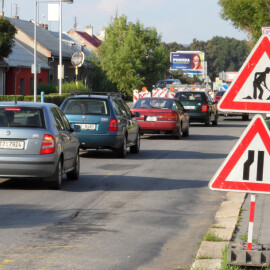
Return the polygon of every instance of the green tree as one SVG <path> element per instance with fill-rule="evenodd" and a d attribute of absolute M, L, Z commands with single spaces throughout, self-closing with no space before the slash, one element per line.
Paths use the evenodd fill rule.
<path fill-rule="evenodd" d="M 170 43 L 163 43 L 164 46 L 170 54 L 170 52 L 183 51 L 188 49 L 183 45 L 176 42 L 172 42 Z"/>
<path fill-rule="evenodd" d="M 270 0 L 219 0 L 218 3 L 222 8 L 221 17 L 226 20 L 230 20 L 236 28 L 239 28 L 245 31 L 249 34 L 251 39 L 254 43 L 260 38 L 261 34 L 261 27 L 270 25 Z"/>
<path fill-rule="evenodd" d="M 89 79 L 91 83 L 91 90 L 94 92 L 117 92 L 117 88 L 116 85 L 109 80 L 108 79 L 106 75 L 105 71 L 103 71 L 101 67 L 101 63 L 100 58 L 98 58 L 93 52 L 92 56 L 87 59 L 91 64 L 91 71 L 89 74 Z"/>
<path fill-rule="evenodd" d="M 132 97 L 132 90 L 136 88 L 140 90 L 142 86 L 146 86 L 149 90 L 158 79 L 162 78 L 169 66 L 169 59 L 165 49 L 161 42 L 161 37 L 157 32 L 155 28 L 145 28 L 138 20 L 135 24 L 127 21 L 127 17 L 124 15 L 114 19 L 106 29 L 106 39 L 99 48 L 100 63 L 101 69 L 106 72 L 107 79 L 116 85 L 118 90 L 128 97 Z"/>
<path fill-rule="evenodd" d="M 0 57 L 1 59 L 8 56 L 12 51 L 12 47 L 14 44 L 14 38 L 16 31 L 15 27 L 10 23 L 10 21 L 2 17 L 0 17 Z"/>

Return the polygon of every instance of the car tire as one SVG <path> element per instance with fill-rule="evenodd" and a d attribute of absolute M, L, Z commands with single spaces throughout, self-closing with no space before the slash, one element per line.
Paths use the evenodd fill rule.
<path fill-rule="evenodd" d="M 182 129 L 181 122 L 178 130 L 176 134 L 175 132 L 174 138 L 175 136 L 175 139 L 180 140 L 182 135 Z"/>
<path fill-rule="evenodd" d="M 56 169 L 52 177 L 47 178 L 47 181 L 49 181 L 49 187 L 53 189 L 58 190 L 61 188 L 62 182 L 62 163 L 61 158 L 60 158 L 57 164 Z"/>
<path fill-rule="evenodd" d="M 126 157 L 127 149 L 126 150 L 127 146 L 127 141 L 126 136 L 124 136 L 123 141 L 120 148 L 116 150 L 116 153 L 119 158 L 124 158 Z"/>
<path fill-rule="evenodd" d="M 139 131 L 136 139 L 136 144 L 130 147 L 130 152 L 133 153 L 139 153 L 140 149 L 140 133 Z"/>
<path fill-rule="evenodd" d="M 189 130 L 190 126 L 188 122 L 188 126 L 186 131 L 183 131 L 183 137 L 189 137 Z"/>
<path fill-rule="evenodd" d="M 80 169 L 80 161 L 79 152 L 78 150 L 76 157 L 75 163 L 75 167 L 74 170 L 71 171 L 66 174 L 68 180 L 77 180 L 79 179 Z"/>

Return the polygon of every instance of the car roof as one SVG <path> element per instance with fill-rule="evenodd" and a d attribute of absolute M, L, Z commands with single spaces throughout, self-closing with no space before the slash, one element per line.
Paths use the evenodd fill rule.
<path fill-rule="evenodd" d="M 19 101 L 15 103 L 14 101 L 2 101 L 4 102 L 0 102 L 0 106 L 13 106 L 28 107 L 43 108 L 47 107 L 56 106 L 58 106 L 52 103 L 35 102 L 25 102 Z"/>
<path fill-rule="evenodd" d="M 178 99 L 165 97 L 142 97 L 144 98 L 139 98 L 139 100 L 158 100 L 156 99 L 161 100 L 177 100 L 178 102 Z"/>
<path fill-rule="evenodd" d="M 204 90 L 187 90 L 183 91 L 179 91 L 176 93 L 206 93 L 206 91 Z"/>
<path fill-rule="evenodd" d="M 71 99 L 73 98 L 77 99 L 78 98 L 85 98 L 83 99 L 88 98 L 91 99 L 89 98 L 102 99 L 108 99 L 108 96 L 102 95 L 76 95 L 68 97 Z"/>

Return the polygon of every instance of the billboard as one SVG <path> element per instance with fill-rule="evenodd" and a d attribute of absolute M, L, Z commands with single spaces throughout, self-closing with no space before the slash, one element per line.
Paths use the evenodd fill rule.
<path fill-rule="evenodd" d="M 185 73 L 187 73 L 192 76 L 196 74 L 199 75 L 203 75 L 204 69 L 204 52 L 198 51 L 179 51 L 175 52 L 171 52 L 170 57 L 171 66 L 171 70 L 176 70 L 180 69 Z"/>

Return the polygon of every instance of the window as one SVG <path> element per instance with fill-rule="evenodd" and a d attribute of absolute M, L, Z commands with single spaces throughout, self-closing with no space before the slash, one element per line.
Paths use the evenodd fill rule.
<path fill-rule="evenodd" d="M 13 108 L 11 107 L 8 108 L 4 107 L 0 107 L 0 126 L 3 127 L 14 127 L 33 128 L 44 128 L 45 126 L 43 111 L 43 110 L 38 108 L 24 107 L 19 107 L 17 106 Z"/>
<path fill-rule="evenodd" d="M 125 102 L 121 101 L 121 102 L 123 105 L 126 111 L 128 116 L 132 116 L 132 113 L 130 109 Z"/>
<path fill-rule="evenodd" d="M 62 109 L 62 111 L 66 114 L 75 114 L 79 115 L 83 114 L 88 115 L 109 115 L 109 111 L 107 103 L 107 100 L 90 98 L 87 99 L 83 98 L 78 99 L 73 98 L 75 99 L 69 99 L 65 104 Z"/>
<path fill-rule="evenodd" d="M 62 111 L 57 108 L 58 109 L 56 109 L 62 119 L 64 125 L 66 130 L 70 130 L 71 128 L 70 124 L 66 117 L 65 116 Z"/>
<path fill-rule="evenodd" d="M 34 80 L 32 76 L 30 79 L 30 94 L 33 95 L 34 93 Z"/>
<path fill-rule="evenodd" d="M 122 115 L 127 115 L 126 109 L 125 108 L 122 102 L 120 101 L 122 100 L 115 100 L 115 102 L 118 106 L 120 110 Z"/>
<path fill-rule="evenodd" d="M 119 107 L 115 102 L 116 101 L 112 101 L 112 103 L 114 111 L 117 116 L 121 116 L 122 115 L 121 111 Z"/>
<path fill-rule="evenodd" d="M 51 108 L 51 110 L 53 114 L 55 121 L 57 129 L 61 131 L 65 130 L 65 127 L 63 122 L 58 112 L 57 111 L 56 107 L 52 107 L 54 108 Z"/>
<path fill-rule="evenodd" d="M 21 95 L 25 95 L 25 82 L 23 78 L 21 78 L 20 81 L 20 93 Z"/>

